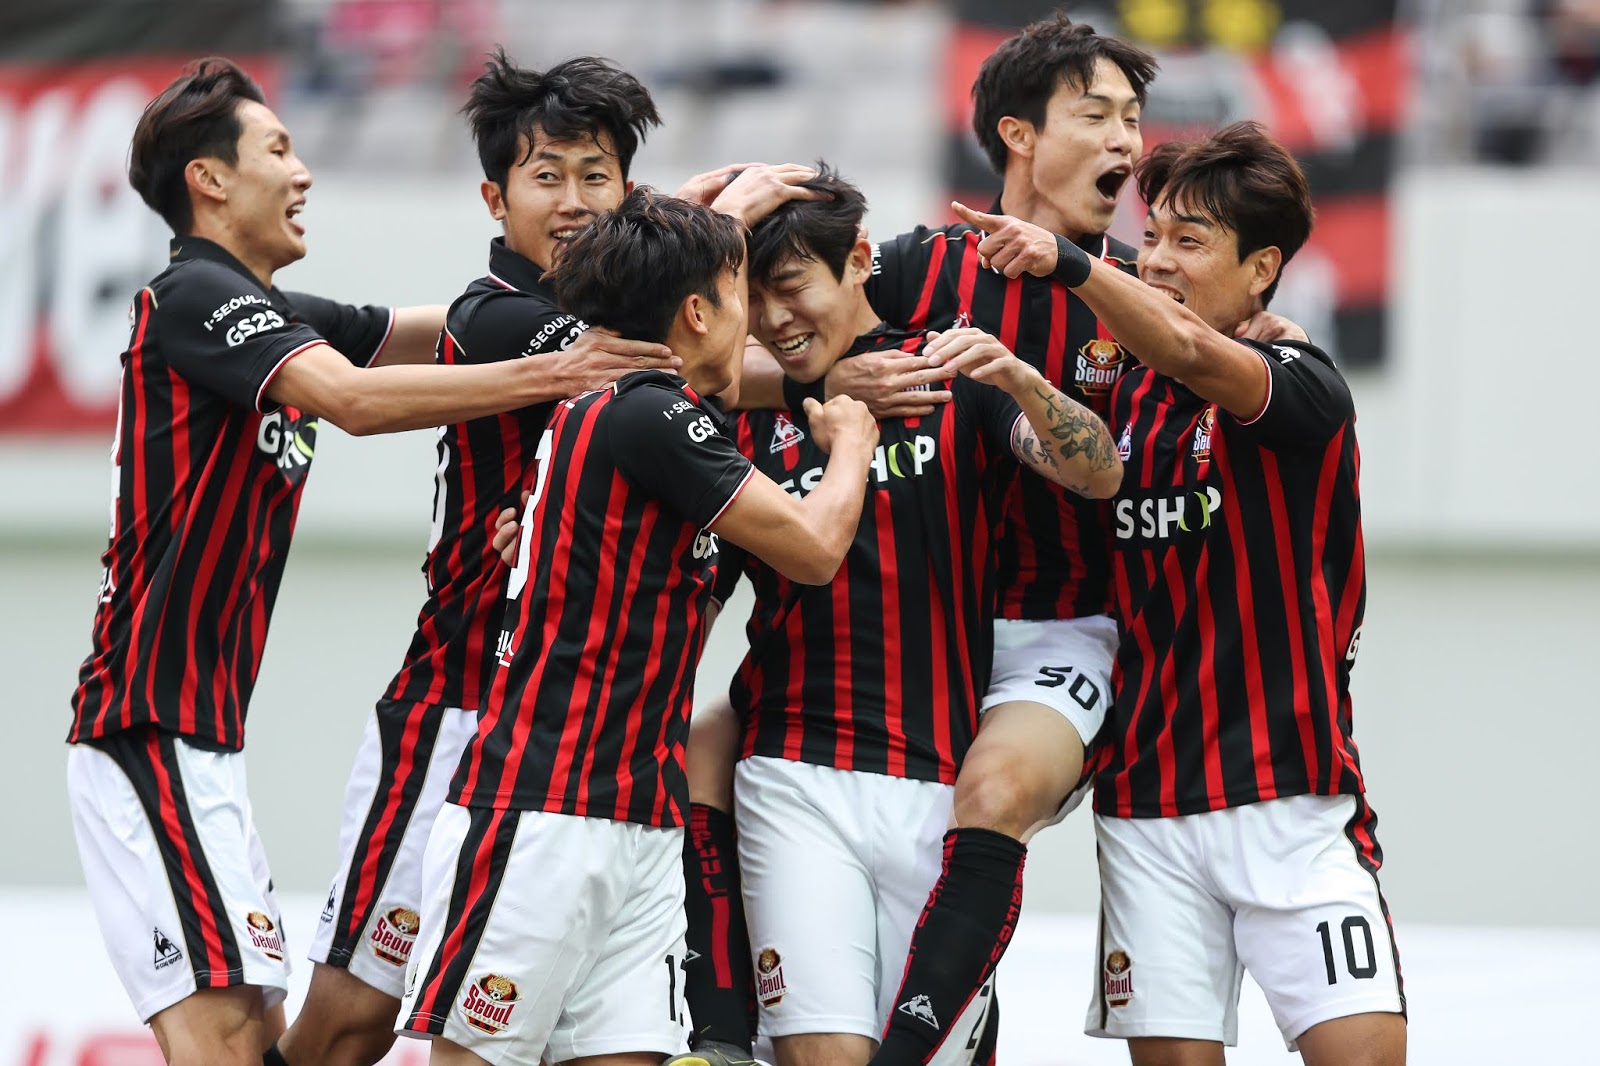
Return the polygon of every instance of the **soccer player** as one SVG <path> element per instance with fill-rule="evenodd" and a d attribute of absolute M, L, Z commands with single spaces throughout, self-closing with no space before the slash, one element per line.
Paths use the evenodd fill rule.
<path fill-rule="evenodd" d="M 1098 731 L 1106 710 L 1117 633 L 1108 609 L 1109 545 L 1105 506 L 1026 476 L 1014 482 L 999 545 L 993 669 L 976 738 L 960 769 L 939 879 L 916 929 L 900 992 L 874 1063 L 908 1064 L 929 1062 L 949 1033 L 948 1025 L 988 980 L 1018 918 L 1026 843 L 1036 829 L 1061 818 L 1082 773 L 1085 745 Z M 1029 25 L 985 60 L 973 88 L 975 134 L 1004 185 L 992 213 L 1029 222 L 1117 268 L 1128 269 L 1135 252 L 1105 236 L 1119 196 L 1142 150 L 1139 113 L 1157 64 L 1141 49 L 1058 15 Z M 964 222 L 941 228 L 921 228 L 879 245 L 867 294 L 877 312 L 894 327 L 943 329 L 968 324 L 982 328 L 1077 403 L 1104 415 L 1114 381 L 1133 363 L 1126 347 L 1057 279 L 1007 276 L 989 269 L 978 247 L 984 235 Z M 882 401 L 874 410 L 923 409 L 928 392 L 894 392 L 911 363 L 867 358 L 843 361 L 829 376 L 827 390 Z"/>
<path fill-rule="evenodd" d="M 925 417 L 883 420 L 860 525 L 844 566 L 826 587 L 800 586 L 756 560 L 742 560 L 757 594 L 748 632 L 751 649 L 735 676 L 731 697 L 745 724 L 735 783 L 739 860 L 756 963 L 762 1034 L 773 1038 L 779 1066 L 866 1063 L 895 1001 L 910 936 L 936 878 L 958 769 L 977 729 L 979 705 L 989 669 L 995 591 L 993 554 L 1006 492 L 1020 464 L 1079 495 L 1104 498 L 1121 480 L 1114 442 L 1103 422 L 979 329 L 926 334 L 885 328 L 865 296 L 873 248 L 859 233 L 865 202 L 854 186 L 825 171 L 809 185 L 829 199 L 783 206 L 758 224 L 751 234 L 751 330 L 797 383 L 819 381 L 837 361 L 869 351 L 922 352 L 960 377 L 950 383 L 952 400 Z M 805 415 L 760 410 L 740 418 L 739 449 L 798 498 L 812 491 L 826 465 Z M 964 1021 L 944 1020 L 959 1033 L 934 1061 L 967 1062 L 981 1035 L 984 1002 L 974 1001 Z"/>
<path fill-rule="evenodd" d="M 660 343 L 618 338 L 560 310 L 544 274 L 558 260 L 567 241 L 600 212 L 614 208 L 631 187 L 628 174 L 636 149 L 659 117 L 647 89 L 635 78 L 600 59 L 581 56 L 543 71 L 518 68 L 500 51 L 490 58 L 465 105 L 484 175 L 480 194 L 505 233 L 490 243 L 487 272 L 451 304 L 436 355 L 442 364 L 485 364 L 532 356 L 545 374 L 540 402 L 517 411 L 441 428 L 432 532 L 424 568 L 429 590 L 403 663 L 370 717 L 347 787 L 338 869 L 309 954 L 316 967 L 306 1002 L 267 1060 L 328 1066 L 370 1066 L 390 1048 L 421 904 L 421 862 L 429 831 L 465 745 L 474 734 L 482 684 L 492 676 L 508 572 L 492 551 L 488 536 L 494 514 L 517 501 L 518 488 L 556 402 L 607 384 L 639 366 L 670 370 L 679 364 Z"/>
<path fill-rule="evenodd" d="M 279 914 L 245 789 L 244 722 L 321 418 L 357 434 L 424 427 L 522 406 L 538 397 L 539 373 L 530 365 L 464 367 L 366 365 L 430 361 L 442 309 L 356 308 L 273 288 L 272 274 L 305 254 L 304 229 L 297 220 L 312 179 L 258 88 L 234 63 L 214 58 L 193 63 L 146 108 L 133 135 L 129 181 L 173 229 L 172 264 L 135 296 L 113 455 L 116 494 L 90 653 L 80 670 L 68 756 L 68 786 L 81 862 L 112 963 L 170 1063 L 256 1063 L 280 1026 L 287 971 Z"/>
<path fill-rule="evenodd" d="M 422 916 L 399 1023 L 408 1034 L 431 1035 L 436 1063 L 566 1061 L 648 1064 L 683 1049 L 680 967 L 684 957 L 683 823 L 688 809 L 682 753 L 693 680 L 722 539 L 742 546 L 798 582 L 825 583 L 837 572 L 856 526 L 878 431 L 865 407 L 854 400 L 807 407 L 831 460 L 815 490 L 801 502 L 755 471 L 727 437 L 718 411 L 701 399 L 733 384 L 745 335 L 744 230 L 739 221 L 700 205 L 638 189 L 571 239 L 552 276 L 558 306 L 625 337 L 665 344 L 682 360 L 683 377 L 647 370 L 559 405 L 536 448 L 496 668 L 477 726 L 431 834 L 424 858 Z"/>
<path fill-rule="evenodd" d="M 1023 227 L 961 208 L 970 223 L 994 231 L 981 247 L 998 268 L 1062 276 L 1143 361 L 1115 389 L 1113 416 L 1129 477 L 1114 506 L 1120 686 L 1093 783 L 1102 883 L 1101 939 L 1088 1032 L 1127 1039 L 1136 1066 L 1215 1066 L 1235 1039 L 1240 976 L 1247 968 L 1265 993 L 1286 1043 L 1311 1066 L 1390 1066 L 1405 1062 L 1405 1001 L 1392 929 L 1377 879 L 1381 856 L 1351 728 L 1350 674 L 1358 649 L 1366 591 L 1353 402 L 1347 384 L 1326 354 L 1305 341 L 1237 342 L 1237 325 L 1270 301 L 1284 268 L 1313 228 L 1309 190 L 1297 162 L 1254 122 L 1231 125 L 1198 143 L 1165 143 L 1140 165 L 1137 180 L 1149 210 L 1138 262 L 1143 285 Z"/>

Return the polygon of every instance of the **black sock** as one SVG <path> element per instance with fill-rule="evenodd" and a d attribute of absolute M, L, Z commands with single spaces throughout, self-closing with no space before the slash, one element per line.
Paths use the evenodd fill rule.
<path fill-rule="evenodd" d="M 1020 908 L 1026 845 L 1006 835 L 982 828 L 955 828 L 945 834 L 943 868 L 913 935 L 905 972 L 880 1048 L 870 1061 L 875 1066 L 920 1066 L 928 1061 L 949 1033 L 949 1028 L 989 978 L 1011 938 Z"/>
<path fill-rule="evenodd" d="M 691 1047 L 709 1039 L 734 1045 L 749 1053 L 754 1029 L 754 990 L 748 934 L 742 901 L 734 822 L 731 814 L 704 804 L 690 803 L 691 820 L 685 836 L 684 859 L 689 958 L 684 967 L 686 996 L 692 1021 Z"/>
<path fill-rule="evenodd" d="M 288 1066 L 287 1062 L 275 1043 L 263 1053 L 263 1062 L 264 1066 Z"/>

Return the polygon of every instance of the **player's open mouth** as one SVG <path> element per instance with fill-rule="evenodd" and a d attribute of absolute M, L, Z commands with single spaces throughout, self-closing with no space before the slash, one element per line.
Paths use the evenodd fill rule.
<path fill-rule="evenodd" d="M 564 248 L 569 241 L 583 231 L 586 227 L 581 226 L 577 227 L 563 228 L 551 232 L 550 235 L 555 241 L 558 248 Z"/>
<path fill-rule="evenodd" d="M 1146 282 L 1152 288 L 1167 295 L 1174 301 L 1180 304 L 1185 304 L 1185 299 L 1182 293 L 1172 286 L 1159 282 Z"/>
<path fill-rule="evenodd" d="M 1114 202 L 1117 198 L 1123 186 L 1131 175 L 1132 171 L 1131 165 L 1124 163 L 1101 175 L 1096 181 L 1096 188 L 1105 199 Z"/>
<path fill-rule="evenodd" d="M 298 216 L 305 206 L 304 199 L 291 205 L 286 212 L 286 217 L 296 233 L 303 236 L 305 232 L 305 227 L 296 221 L 296 216 Z"/>
<path fill-rule="evenodd" d="M 773 340 L 773 347 L 782 355 L 789 357 L 794 357 L 805 354 L 815 334 L 809 332 L 784 341 Z"/>

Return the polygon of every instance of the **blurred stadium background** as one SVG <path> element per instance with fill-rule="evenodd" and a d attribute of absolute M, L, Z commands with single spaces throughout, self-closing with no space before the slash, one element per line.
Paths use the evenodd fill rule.
<path fill-rule="evenodd" d="M 1319 201 L 1319 233 L 1290 269 L 1277 304 L 1342 359 L 1358 400 L 1371 580 L 1356 700 L 1359 737 L 1387 854 L 1383 883 L 1398 922 L 1412 1005 L 1412 1062 L 1581 1061 L 1593 1040 L 1580 1028 L 1600 999 L 1600 851 L 1594 826 L 1600 702 L 1592 672 L 1600 631 L 1600 487 L 1592 458 L 1600 354 L 1592 328 L 1600 211 L 1600 3 L 1595 0 L 1100 0 L 1068 6 L 1075 16 L 1151 44 L 1164 58 L 1147 113 L 1147 142 L 1249 116 L 1264 119 L 1307 163 Z M 492 226 L 478 199 L 476 161 L 456 109 L 485 49 L 497 42 L 530 67 L 585 53 L 611 56 L 649 84 L 667 121 L 637 156 L 634 177 L 667 188 L 724 162 L 828 159 L 867 191 L 876 235 L 939 219 L 950 192 L 987 197 L 992 186 L 967 128 L 967 91 L 977 64 L 1011 28 L 1052 9 L 1044 0 L 882 3 L 797 0 L 5 0 L 0 15 L 0 659 L 9 704 L 0 755 L 0 910 L 13 960 L 0 977 L 0 1064 L 156 1062 L 104 960 L 81 884 L 62 788 L 67 702 L 86 643 L 107 519 L 108 450 L 129 296 L 163 264 L 167 233 L 125 184 L 127 140 L 142 105 L 192 55 L 228 53 L 260 76 L 316 178 L 305 217 L 312 252 L 278 283 L 356 302 L 447 302 L 481 269 Z M 424 589 L 418 568 L 431 514 L 432 433 L 356 442 L 326 428 L 251 714 L 251 788 L 279 886 L 311 922 L 331 868 L 342 783 L 366 712 L 399 660 Z M 1122 1049 L 1077 1035 L 1090 977 L 1095 878 L 1089 819 L 1078 815 L 1033 846 L 1024 929 L 1001 975 L 1008 1002 L 1001 1060 L 1039 1066 L 1126 1061 Z M 1289 1062 L 1258 996 L 1247 990 L 1240 1062 Z M 717 632 L 700 691 L 723 685 L 743 642 L 733 616 Z M 1136 237 L 1139 207 L 1128 203 L 1116 232 Z"/>

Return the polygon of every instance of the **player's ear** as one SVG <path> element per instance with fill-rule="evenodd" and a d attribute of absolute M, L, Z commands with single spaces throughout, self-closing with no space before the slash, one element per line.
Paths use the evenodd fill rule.
<path fill-rule="evenodd" d="M 225 167 L 221 160 L 211 157 L 204 157 L 190 160 L 184 170 L 185 184 L 192 195 L 220 204 L 227 200 L 227 194 L 225 178 Z"/>
<path fill-rule="evenodd" d="M 498 183 L 486 180 L 480 184 L 480 193 L 493 219 L 503 222 L 506 218 L 507 212 L 503 190 Z"/>
<path fill-rule="evenodd" d="M 1004 116 L 997 122 L 997 131 L 1009 151 L 1023 158 L 1031 158 L 1034 152 L 1037 131 L 1032 122 L 1012 116 Z"/>
<path fill-rule="evenodd" d="M 710 331 L 706 316 L 708 300 L 699 293 L 691 292 L 680 307 L 678 316 L 683 326 L 696 336 L 704 336 Z"/>
<path fill-rule="evenodd" d="M 1249 272 L 1251 297 L 1259 297 L 1269 287 L 1280 271 L 1282 263 L 1281 250 L 1274 245 L 1256 251 L 1246 258 L 1244 265 Z"/>
<path fill-rule="evenodd" d="M 855 283 L 864 283 L 871 274 L 873 254 L 873 246 L 864 234 L 857 238 L 847 258 L 845 272 L 846 280 Z"/>

